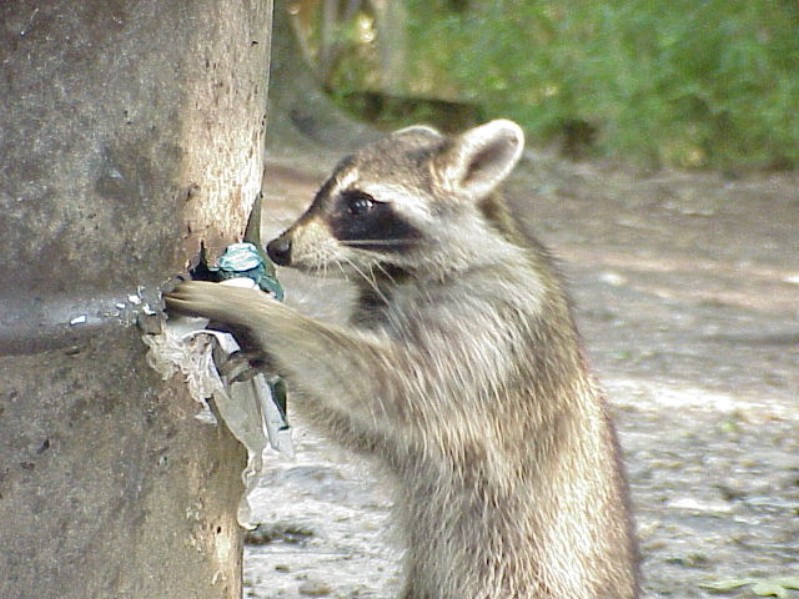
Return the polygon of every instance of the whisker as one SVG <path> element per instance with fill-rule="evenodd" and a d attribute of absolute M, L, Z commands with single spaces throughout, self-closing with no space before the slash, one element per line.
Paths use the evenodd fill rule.
<path fill-rule="evenodd" d="M 345 280 L 349 280 L 348 274 L 345 269 L 342 263 L 338 261 L 333 262 L 336 264 L 341 272 Z"/>
<path fill-rule="evenodd" d="M 377 264 L 376 262 L 376 267 L 383 273 L 388 280 L 390 280 L 392 284 L 396 286 L 397 284 L 396 280 L 394 278 L 388 271 L 382 263 L 378 262 Z"/>
<path fill-rule="evenodd" d="M 357 273 L 373 288 L 377 295 L 381 298 L 384 303 L 388 304 L 389 302 L 385 295 L 382 292 L 374 279 L 370 277 L 365 273 L 351 260 L 347 258 L 343 258 L 353 269 Z"/>

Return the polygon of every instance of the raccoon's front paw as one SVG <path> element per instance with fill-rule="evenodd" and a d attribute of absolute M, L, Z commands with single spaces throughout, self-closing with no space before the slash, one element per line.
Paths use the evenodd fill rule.
<path fill-rule="evenodd" d="M 206 285 L 216 285 L 212 283 L 191 281 L 179 283 L 173 290 L 163 294 L 167 313 L 172 314 L 181 314 L 189 316 L 202 316 L 207 317 L 206 311 L 214 304 L 214 300 L 209 300 L 209 295 L 205 293 L 203 287 Z"/>
<path fill-rule="evenodd" d="M 238 351 L 228 356 L 222 352 L 217 344 L 215 349 L 214 360 L 219 372 L 227 382 L 243 382 L 249 380 L 259 373 L 265 373 L 270 376 L 274 374 L 275 369 L 269 355 L 260 350 Z"/>
<path fill-rule="evenodd" d="M 168 313 L 202 317 L 221 322 L 238 323 L 238 306 L 245 305 L 256 299 L 260 299 L 262 293 L 252 290 L 233 287 L 221 284 L 201 281 L 191 281 L 178 284 L 172 291 L 163 295 Z"/>

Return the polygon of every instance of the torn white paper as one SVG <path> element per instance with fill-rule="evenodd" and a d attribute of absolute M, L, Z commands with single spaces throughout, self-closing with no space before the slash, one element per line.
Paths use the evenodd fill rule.
<path fill-rule="evenodd" d="M 170 317 L 160 335 L 144 335 L 143 340 L 149 347 L 147 362 L 166 380 L 179 371 L 185 376 L 191 396 L 203 406 L 196 417 L 206 423 L 216 424 L 216 419 L 208 406 L 208 398 L 213 398 L 219 414 L 233 434 L 247 449 L 247 465 L 242 474 L 245 490 L 238 511 L 238 522 L 242 527 L 250 529 L 256 525 L 250 521 L 249 495 L 256 485 L 263 465 L 263 452 L 268 441 L 271 447 L 290 457 L 294 455 L 291 433 L 281 411 L 273 400 L 267 375 L 259 373 L 244 381 L 229 381 L 221 376 L 213 357 L 214 343 L 218 343 L 226 359 L 241 349 L 231 334 L 204 329 L 209 322 L 203 318 Z"/>

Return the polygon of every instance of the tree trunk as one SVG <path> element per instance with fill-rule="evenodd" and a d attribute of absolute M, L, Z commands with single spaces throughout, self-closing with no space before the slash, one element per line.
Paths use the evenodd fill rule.
<path fill-rule="evenodd" d="M 380 56 L 382 92 L 387 95 L 405 95 L 407 88 L 407 10 L 404 1 L 390 0 L 373 0 L 373 5 L 377 13 L 377 21 Z"/>
<path fill-rule="evenodd" d="M 279 0 L 275 5 L 274 28 L 274 40 L 270 78 L 272 82 L 269 101 L 269 132 L 268 149 L 270 154 L 277 156 L 316 155 L 323 162 L 330 162 L 380 136 L 379 132 L 366 125 L 358 123 L 339 110 L 325 94 L 302 50 L 291 21 L 287 0 Z"/>
<path fill-rule="evenodd" d="M 39 2 L 8 0 L 0 3 L 0 245 L 4 267 L 0 299 L 0 598 L 240 598 L 242 536 L 236 520 L 245 453 L 222 424 L 216 428 L 193 419 L 198 409 L 178 376 L 164 384 L 145 362 L 145 347 L 133 322 L 147 303 L 157 310 L 159 286 L 184 268 L 204 240 L 213 253 L 240 237 L 261 180 L 270 43 L 271 0 L 261 2 L 54 0 Z"/>

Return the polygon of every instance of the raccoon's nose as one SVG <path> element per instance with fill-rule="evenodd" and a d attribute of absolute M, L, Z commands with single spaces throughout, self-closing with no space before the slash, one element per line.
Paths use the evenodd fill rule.
<path fill-rule="evenodd" d="M 288 237 L 282 236 L 270 241 L 267 245 L 267 252 L 271 260 L 275 263 L 282 266 L 289 266 L 291 259 L 291 241 Z"/>

